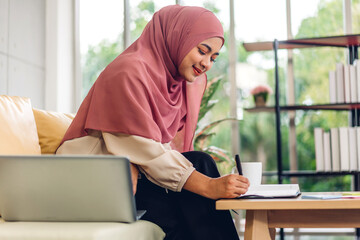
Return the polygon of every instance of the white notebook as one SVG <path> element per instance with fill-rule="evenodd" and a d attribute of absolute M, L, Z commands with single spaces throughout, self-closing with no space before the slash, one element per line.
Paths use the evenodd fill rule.
<path fill-rule="evenodd" d="M 298 184 L 260 184 L 262 185 L 254 186 L 250 186 L 247 192 L 244 194 L 238 197 L 239 198 L 283 198 L 296 197 L 300 195 L 301 194 L 300 189 Z"/>

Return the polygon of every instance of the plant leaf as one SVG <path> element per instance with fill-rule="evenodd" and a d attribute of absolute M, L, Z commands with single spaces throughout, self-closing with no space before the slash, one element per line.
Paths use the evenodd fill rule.
<path fill-rule="evenodd" d="M 226 150 L 213 146 L 210 146 L 203 150 L 211 155 L 215 161 L 220 162 L 230 162 L 232 161 L 231 158 Z"/>
<path fill-rule="evenodd" d="M 215 104 L 215 103 L 211 101 L 211 99 L 215 93 L 219 86 L 221 82 L 221 77 L 218 77 L 211 80 L 207 83 L 206 89 L 202 98 L 201 103 L 200 109 L 198 117 L 198 121 L 200 121 L 205 115 Z"/>
<path fill-rule="evenodd" d="M 211 123 L 202 128 L 201 130 L 197 132 L 195 138 L 198 136 L 199 136 L 210 130 L 221 123 L 225 121 L 239 121 L 238 119 L 234 118 L 224 118 L 219 120 L 218 120 Z"/>

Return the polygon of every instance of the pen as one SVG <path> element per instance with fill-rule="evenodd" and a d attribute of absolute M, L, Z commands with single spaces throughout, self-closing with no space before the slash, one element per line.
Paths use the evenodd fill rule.
<path fill-rule="evenodd" d="M 238 215 L 240 214 L 236 211 L 232 209 L 231 208 L 232 212 L 233 212 Z"/>
<path fill-rule="evenodd" d="M 236 165 L 239 175 L 243 175 L 242 170 L 241 164 L 240 157 L 237 153 L 235 156 L 235 159 Z"/>

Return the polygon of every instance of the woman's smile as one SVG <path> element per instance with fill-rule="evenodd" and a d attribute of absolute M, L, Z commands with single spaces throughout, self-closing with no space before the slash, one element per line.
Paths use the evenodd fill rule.
<path fill-rule="evenodd" d="M 198 76 L 202 74 L 204 72 L 198 68 L 194 66 L 193 65 L 194 72 L 196 76 Z"/>

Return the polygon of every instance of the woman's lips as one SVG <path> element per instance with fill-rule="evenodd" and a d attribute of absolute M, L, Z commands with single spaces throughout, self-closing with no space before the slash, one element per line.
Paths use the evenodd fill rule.
<path fill-rule="evenodd" d="M 194 66 L 193 65 L 193 70 L 196 76 L 200 76 L 198 75 L 202 74 L 202 71 Z"/>

